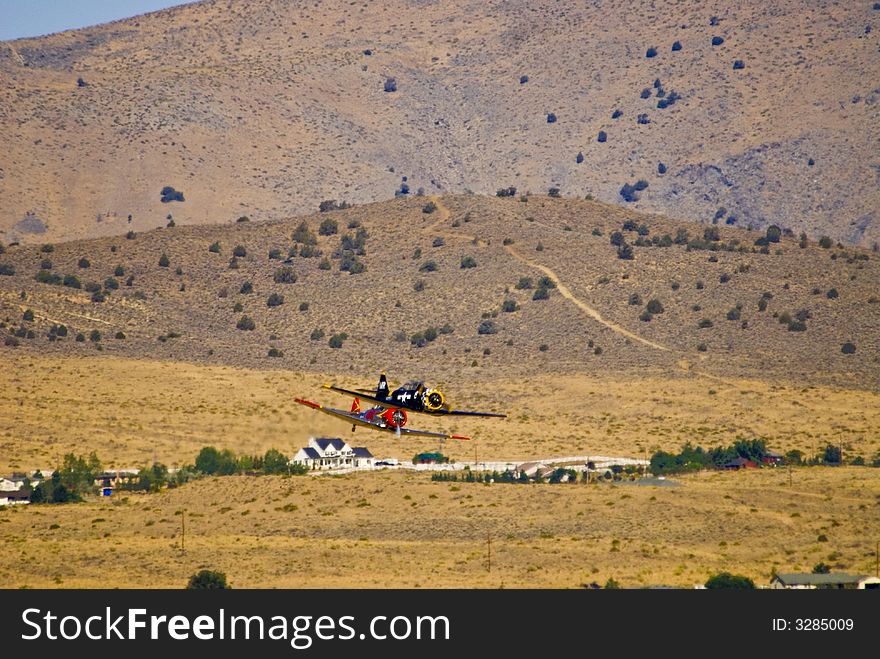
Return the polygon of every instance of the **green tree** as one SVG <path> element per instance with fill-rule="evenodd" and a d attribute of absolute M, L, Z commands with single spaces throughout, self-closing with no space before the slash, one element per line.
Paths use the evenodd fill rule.
<path fill-rule="evenodd" d="M 712 576 L 706 581 L 705 586 L 708 589 L 755 589 L 754 583 L 750 578 L 740 575 L 735 575 L 728 572 L 722 572 Z"/>
<path fill-rule="evenodd" d="M 191 576 L 187 585 L 186 589 L 231 589 L 227 582 L 225 573 L 222 572 L 203 569 Z"/>
<path fill-rule="evenodd" d="M 278 474 L 287 472 L 289 460 L 283 453 L 275 449 L 269 449 L 265 454 L 263 458 L 263 469 L 266 474 Z"/>

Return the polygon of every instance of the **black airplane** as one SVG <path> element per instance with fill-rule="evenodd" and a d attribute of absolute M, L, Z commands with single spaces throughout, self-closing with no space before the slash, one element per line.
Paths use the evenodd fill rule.
<path fill-rule="evenodd" d="M 401 409 L 437 415 L 450 415 L 505 418 L 507 414 L 455 410 L 446 404 L 444 395 L 439 389 L 429 388 L 422 382 L 411 382 L 390 392 L 386 374 L 382 371 L 375 393 L 370 390 L 350 390 L 325 383 L 322 387 L 342 394 L 369 401 L 388 409 Z"/>

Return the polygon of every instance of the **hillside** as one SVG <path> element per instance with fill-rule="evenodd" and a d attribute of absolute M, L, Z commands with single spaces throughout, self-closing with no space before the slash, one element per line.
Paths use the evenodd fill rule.
<path fill-rule="evenodd" d="M 726 227 L 699 227 L 589 201 L 535 196 L 523 200 L 464 195 L 433 198 L 426 213 L 427 198 L 400 199 L 277 222 L 165 228 L 118 237 L 8 248 L 0 257 L 0 285 L 0 332 L 9 339 L 3 349 L 54 355 L 94 355 L 96 350 L 122 357 L 371 376 L 384 368 L 430 379 L 475 378 L 540 373 L 626 372 L 635 374 L 697 371 L 719 377 L 752 377 L 876 389 L 880 367 L 880 261 L 874 252 L 821 245 L 786 236 L 759 248 L 765 234 Z M 632 260 L 618 258 L 614 232 L 632 249 Z M 64 324 L 67 334 L 51 329 Z"/>
<path fill-rule="evenodd" d="M 763 228 L 771 224 L 868 247 L 880 240 L 877 142 L 878 13 L 867 0 L 848 3 L 740 2 L 716 13 L 697 2 L 659 3 L 636 11 L 629 2 L 389 2 L 357 6 L 337 0 L 320 3 L 218 0 L 193 4 L 88 29 L 0 44 L 0 134 L 0 240 L 36 243 L 121 234 L 164 226 L 170 213 L 178 224 L 232 223 L 242 215 L 261 222 L 315 211 L 322 200 L 337 199 L 359 204 L 391 198 L 405 181 L 410 193 L 492 193 L 507 185 L 539 194 L 558 186 L 563 196 L 596 199 L 691 221 Z M 621 187 L 642 180 L 649 186 L 624 202 Z M 397 91 L 383 91 L 392 77 Z"/>

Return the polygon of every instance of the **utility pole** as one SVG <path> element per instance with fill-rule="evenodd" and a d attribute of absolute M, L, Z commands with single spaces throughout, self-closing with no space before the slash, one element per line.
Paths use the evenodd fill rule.
<path fill-rule="evenodd" d="M 792 468 L 790 464 L 788 465 L 789 479 L 789 486 L 791 489 L 792 485 Z"/>
<path fill-rule="evenodd" d="M 491 536 L 487 531 L 487 571 L 491 574 Z"/>
<path fill-rule="evenodd" d="M 880 577 L 880 542 L 877 542 L 875 550 L 875 576 Z"/>
<path fill-rule="evenodd" d="M 186 512 L 184 509 L 181 516 L 182 528 L 181 545 L 181 549 L 185 554 L 185 516 Z"/>

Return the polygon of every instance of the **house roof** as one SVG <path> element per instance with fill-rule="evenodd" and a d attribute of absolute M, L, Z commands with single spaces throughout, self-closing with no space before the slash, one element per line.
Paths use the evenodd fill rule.
<path fill-rule="evenodd" d="M 777 574 L 774 578 L 781 583 L 787 585 L 811 585 L 815 586 L 824 585 L 855 584 L 867 577 L 860 575 L 852 575 L 844 573 L 813 574 L 809 573 L 788 573 L 786 574 Z"/>
<path fill-rule="evenodd" d="M 320 455 L 317 450 L 311 447 L 305 447 L 301 450 L 305 453 L 307 458 L 312 459 L 320 459 Z"/>
<path fill-rule="evenodd" d="M 372 458 L 373 454 L 365 447 L 355 447 L 353 450 L 354 457 L 363 458 Z"/>
<path fill-rule="evenodd" d="M 31 494 L 31 490 L 23 487 L 16 491 L 6 491 L 0 494 L 0 498 L 6 498 L 9 500 L 28 500 Z"/>
<path fill-rule="evenodd" d="M 740 466 L 752 465 L 756 464 L 752 461 L 741 457 L 738 457 L 726 462 L 724 466 Z"/>
<path fill-rule="evenodd" d="M 775 451 L 770 450 L 766 450 L 764 454 L 766 456 L 764 457 L 777 458 L 784 458 L 783 454 Z"/>
<path fill-rule="evenodd" d="M 345 441 L 339 438 L 317 438 L 313 441 L 321 451 L 327 451 L 328 446 L 340 452 L 345 447 L 346 443 Z"/>

